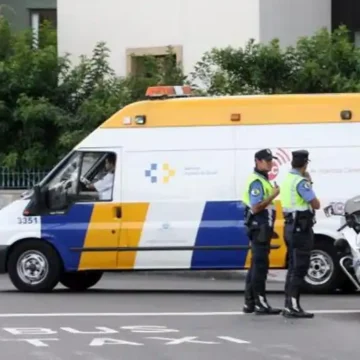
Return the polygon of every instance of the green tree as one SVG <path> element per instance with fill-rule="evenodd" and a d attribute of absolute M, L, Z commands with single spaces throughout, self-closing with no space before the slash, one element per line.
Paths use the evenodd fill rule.
<path fill-rule="evenodd" d="M 156 62 L 154 57 L 144 57 L 144 72 L 138 75 L 125 78 L 116 76 L 108 61 L 110 52 L 105 43 L 99 43 L 94 49 L 91 57 L 82 56 L 78 65 L 73 67 L 69 59 L 69 54 L 58 58 L 56 33 L 49 23 L 43 24 L 40 29 L 38 43 L 34 44 L 34 37 L 30 30 L 16 33 L 12 32 L 8 23 L 4 17 L 0 18 L 0 166 L 24 168 L 40 168 L 47 169 L 51 167 L 78 142 L 92 131 L 111 115 L 129 103 L 142 99 L 148 86 L 164 83 L 179 84 L 184 78 L 179 67 L 171 62 L 172 56 L 171 50 L 161 63 Z"/>
<path fill-rule="evenodd" d="M 44 41 L 39 48 L 33 48 L 33 37 L 30 31 L 15 34 L 9 31 L 9 26 L 5 18 L 0 18 L 0 43 L 8 45 L 1 47 L 0 60 L 0 120 L 1 126 L 0 141 L 1 145 L 0 152 L 0 159 L 2 166 L 14 167 L 18 166 L 23 167 L 46 166 L 55 161 L 57 153 L 48 151 L 56 144 L 58 130 L 54 121 L 61 111 L 52 101 L 56 96 L 58 63 L 56 45 L 51 42 L 47 43 L 49 36 L 45 36 L 48 29 L 46 24 L 40 31 L 41 37 Z"/>
<path fill-rule="evenodd" d="M 355 46 L 351 40 L 349 31 L 345 26 L 341 26 L 332 33 L 323 29 L 311 37 L 299 39 L 296 48 L 289 49 L 295 53 L 294 72 L 289 82 L 289 87 L 293 92 L 304 93 L 328 93 L 355 92 L 359 91 L 360 81 L 360 50 Z"/>
<path fill-rule="evenodd" d="M 247 94 L 304 93 L 316 93 L 349 92 L 358 91 L 360 81 L 360 53 L 350 40 L 349 31 L 343 26 L 331 33 L 323 28 L 312 36 L 300 38 L 295 46 L 281 48 L 278 38 L 267 44 L 255 43 L 254 39 L 250 39 L 244 48 L 234 48 L 212 49 L 205 54 L 197 64 L 190 78 L 195 82 L 205 87 L 208 94 L 222 95 Z"/>

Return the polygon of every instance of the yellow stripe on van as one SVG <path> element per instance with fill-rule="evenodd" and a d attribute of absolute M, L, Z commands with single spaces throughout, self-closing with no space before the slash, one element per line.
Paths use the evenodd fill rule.
<path fill-rule="evenodd" d="M 275 223 L 274 230 L 278 235 L 280 239 L 272 239 L 271 244 L 274 245 L 280 245 L 280 248 L 271 250 L 269 259 L 270 261 L 270 268 L 284 268 L 286 261 L 286 255 L 287 249 L 284 238 L 283 234 L 284 228 L 284 219 L 280 200 L 275 201 L 276 210 L 277 216 L 276 214 L 276 219 Z"/>
<path fill-rule="evenodd" d="M 95 203 L 93 209 L 92 215 L 89 223 L 83 247 L 86 248 L 96 247 L 105 248 L 116 248 L 118 245 L 121 221 L 115 217 L 115 207 L 120 204 L 108 203 Z M 116 267 L 117 251 L 112 251 L 86 252 L 86 251 L 81 254 L 79 265 L 79 270 L 92 269 L 115 269 Z"/>
<path fill-rule="evenodd" d="M 199 98 L 156 100 L 136 102 L 124 107 L 103 123 L 99 128 L 133 128 L 156 127 L 205 126 L 221 126 L 228 125 L 239 126 L 243 125 L 300 124 L 327 123 L 347 123 L 360 122 L 360 94 L 347 93 L 345 94 L 298 94 L 276 95 L 236 96 L 227 96 L 216 98 L 207 97 Z M 342 110 L 350 110 L 352 114 L 352 120 L 341 120 L 341 114 Z M 146 122 L 142 125 L 136 125 L 135 116 L 146 116 Z M 231 121 L 232 114 L 239 115 L 240 121 Z M 130 118 L 132 124 L 127 124 Z"/>
<path fill-rule="evenodd" d="M 122 205 L 123 212 L 122 227 L 120 234 L 120 247 L 138 247 L 140 242 L 143 229 L 149 207 L 149 203 L 127 203 Z M 122 269 L 126 269 L 130 270 L 134 269 L 134 266 L 137 253 L 135 250 L 130 252 L 126 251 L 124 252 L 119 252 L 117 262 L 117 266 Z"/>
<path fill-rule="evenodd" d="M 275 222 L 274 231 L 278 234 L 279 238 L 277 239 L 272 239 L 271 244 L 274 245 L 280 245 L 280 248 L 271 250 L 269 258 L 269 268 L 284 268 L 286 261 L 286 254 L 287 250 L 283 234 L 284 224 L 284 220 L 280 201 L 276 199 L 275 204 L 277 213 Z M 249 250 L 246 258 L 245 265 L 246 269 L 250 267 L 252 255 L 251 250 Z"/>

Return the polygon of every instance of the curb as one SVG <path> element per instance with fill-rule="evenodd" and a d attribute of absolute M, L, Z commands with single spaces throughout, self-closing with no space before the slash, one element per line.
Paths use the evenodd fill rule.
<path fill-rule="evenodd" d="M 230 280 L 234 279 L 241 280 L 245 280 L 246 278 L 247 271 L 232 271 L 220 270 L 216 271 L 208 270 L 200 270 L 196 271 L 191 270 L 187 271 L 157 271 L 149 272 L 148 274 L 172 276 L 179 277 L 197 278 L 219 280 Z"/>
<path fill-rule="evenodd" d="M 195 271 L 193 270 L 165 271 L 152 271 L 142 271 L 138 273 L 148 276 L 164 276 L 186 278 L 200 279 L 223 280 L 236 280 L 245 281 L 247 273 L 247 270 L 228 271 L 229 270 L 199 270 Z M 272 282 L 285 282 L 285 276 L 284 271 L 272 270 L 269 271 L 267 281 Z"/>

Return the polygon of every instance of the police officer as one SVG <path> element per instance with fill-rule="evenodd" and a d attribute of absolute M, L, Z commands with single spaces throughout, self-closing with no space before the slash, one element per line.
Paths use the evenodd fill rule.
<path fill-rule="evenodd" d="M 288 270 L 285 285 L 285 307 L 283 311 L 283 316 L 287 317 L 306 318 L 312 318 L 314 315 L 303 310 L 300 305 L 300 291 L 310 263 L 310 253 L 312 249 L 314 240 L 313 230 L 313 226 L 315 222 L 315 210 L 320 208 L 320 203 L 315 194 L 312 188 L 312 181 L 308 172 L 306 171 L 309 160 L 309 152 L 305 150 L 300 150 L 292 152 L 292 169 L 287 175 L 281 186 L 282 189 L 280 198 L 285 221 L 284 236 L 288 249 Z"/>
<path fill-rule="evenodd" d="M 243 310 L 245 313 L 268 314 L 280 314 L 281 309 L 272 308 L 268 303 L 266 297 L 266 282 L 269 265 L 270 242 L 273 234 L 273 229 L 276 214 L 274 204 L 274 200 L 278 195 L 280 191 L 278 186 L 273 187 L 268 178 L 268 174 L 271 170 L 273 165 L 273 159 L 277 159 L 268 148 L 258 151 L 255 155 L 255 169 L 248 179 L 243 196 L 243 201 L 246 205 L 245 214 L 245 225 L 251 244 L 252 256 L 251 265 L 246 278 L 245 301 Z"/>

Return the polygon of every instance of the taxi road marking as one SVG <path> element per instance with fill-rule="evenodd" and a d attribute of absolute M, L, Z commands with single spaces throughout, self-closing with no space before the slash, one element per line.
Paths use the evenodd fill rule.
<path fill-rule="evenodd" d="M 58 330 L 73 334 L 82 335 L 91 335 L 91 341 L 87 340 L 88 346 L 99 347 L 106 345 L 123 345 L 142 346 L 146 343 L 130 341 L 122 339 L 103 336 L 116 333 L 122 337 L 123 333 L 135 333 L 152 334 L 152 336 L 145 336 L 143 340 L 148 339 L 154 340 L 163 345 L 199 344 L 206 345 L 220 345 L 226 343 L 231 343 L 244 345 L 252 342 L 226 335 L 216 336 L 217 341 L 205 340 L 201 340 L 196 336 L 187 336 L 181 335 L 170 337 L 164 333 L 170 333 L 179 332 L 178 329 L 169 328 L 165 326 L 153 325 L 128 325 L 114 329 L 102 326 L 95 327 L 96 331 L 83 331 L 69 327 L 61 327 L 55 330 L 48 328 L 37 327 L 31 328 L 18 327 L 14 328 L 1 328 L 6 332 L 16 336 L 12 338 L 0 338 L 0 343 L 13 343 L 19 342 L 26 343 L 35 347 L 49 347 L 48 342 L 61 341 L 60 337 L 48 337 L 45 335 L 60 335 Z M 25 338 L 20 338 L 17 336 L 25 336 Z M 224 340 L 220 343 L 218 340 Z M 36 336 L 35 338 L 28 336 Z"/>
<path fill-rule="evenodd" d="M 142 317 L 179 316 L 223 316 L 246 315 L 251 315 L 240 311 L 238 312 L 153 312 L 133 313 L 129 312 L 125 313 L 59 313 L 0 313 L 0 318 L 13 318 L 32 317 L 36 318 L 45 317 Z M 360 313 L 360 309 L 348 309 L 344 310 L 338 309 L 333 310 L 307 310 L 310 312 L 317 314 L 351 314 Z"/>
<path fill-rule="evenodd" d="M 161 345 L 180 345 L 185 343 L 209 345 L 223 345 L 224 343 L 212 341 L 196 340 L 199 338 L 196 336 L 186 336 L 181 338 L 159 337 L 145 337 L 148 339 L 158 340 L 162 341 Z M 98 347 L 106 345 L 122 345 L 143 346 L 147 344 L 114 338 L 107 338 L 103 337 L 101 338 L 93 338 L 87 346 Z M 13 342 L 11 343 L 21 342 L 26 343 L 35 347 L 49 347 L 48 341 L 52 342 L 55 341 L 59 341 L 62 339 L 56 338 L 27 338 L 15 339 L 1 338 L 0 343 L 2 342 L 6 343 Z M 229 343 L 242 344 L 250 344 L 252 342 L 241 339 L 236 338 L 229 336 L 218 336 L 215 338 L 222 340 Z"/>

